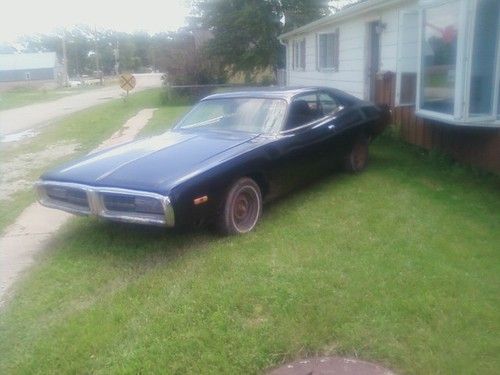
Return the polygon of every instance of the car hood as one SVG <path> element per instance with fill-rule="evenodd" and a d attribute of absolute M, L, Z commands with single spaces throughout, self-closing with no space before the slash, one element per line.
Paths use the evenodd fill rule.
<path fill-rule="evenodd" d="M 217 133 L 213 132 L 197 133 L 169 131 L 161 135 L 125 144 L 109 149 L 91 154 L 78 160 L 67 163 L 44 174 L 41 179 L 78 183 L 96 186 L 118 187 L 127 189 L 146 190 L 164 193 L 166 188 L 174 185 L 177 180 L 189 174 L 193 174 L 217 160 L 222 160 L 231 154 L 246 150 L 252 147 L 250 141 L 258 136 L 254 134 Z"/>

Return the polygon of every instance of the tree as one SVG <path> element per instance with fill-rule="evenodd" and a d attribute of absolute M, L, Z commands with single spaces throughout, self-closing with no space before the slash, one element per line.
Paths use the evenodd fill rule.
<path fill-rule="evenodd" d="M 206 31 L 185 29 L 171 35 L 167 43 L 163 43 L 163 49 L 155 56 L 160 65 L 162 71 L 167 72 L 168 84 L 181 85 L 205 84 L 214 83 L 221 83 L 225 81 L 225 73 L 223 66 L 217 58 L 207 56 L 206 49 Z"/>
<path fill-rule="evenodd" d="M 279 56 L 283 50 L 277 38 L 282 33 L 328 14 L 329 12 L 328 0 L 313 0 L 307 1 L 291 0 L 201 0 L 194 3 L 194 7 L 199 16 L 198 21 L 213 32 L 214 38 L 208 43 L 208 49 L 210 56 L 216 56 L 234 73 L 238 72 L 253 73 L 258 70 L 270 67 L 277 68 L 279 61 Z"/>
<path fill-rule="evenodd" d="M 281 32 L 286 32 L 328 15 L 331 13 L 331 8 L 329 4 L 331 1 L 327 0 L 311 0 L 307 1 L 293 0 L 281 0 L 281 10 L 284 17 L 284 23 Z"/>

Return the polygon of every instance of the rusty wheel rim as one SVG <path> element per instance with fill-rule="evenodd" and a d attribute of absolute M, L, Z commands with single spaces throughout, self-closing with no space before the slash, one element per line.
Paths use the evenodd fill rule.
<path fill-rule="evenodd" d="M 234 225 L 239 232 L 248 232 L 255 226 L 260 212 L 259 199 L 258 194 L 253 187 L 244 187 L 235 195 L 232 206 L 232 218 Z"/>
<path fill-rule="evenodd" d="M 352 161 L 353 169 L 355 170 L 359 170 L 363 169 L 366 163 L 368 155 L 367 148 L 363 144 L 358 142 L 354 147 L 354 149 L 352 155 Z"/>

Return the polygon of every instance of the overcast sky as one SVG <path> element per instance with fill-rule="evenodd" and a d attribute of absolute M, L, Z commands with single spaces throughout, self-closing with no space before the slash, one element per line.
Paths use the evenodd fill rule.
<path fill-rule="evenodd" d="M 118 31 L 131 32 L 142 30 L 152 34 L 164 31 L 174 31 L 185 25 L 185 18 L 189 13 L 191 0 L 78 0 L 1 0 L 0 11 L 0 42 L 14 42 L 19 36 L 40 33 L 50 33 L 63 27 L 70 27 L 79 24 L 84 24 L 97 27 L 99 29 L 110 29 Z M 334 4 L 342 6 L 356 0 L 336 0 Z"/>
<path fill-rule="evenodd" d="M 185 18 L 189 12 L 189 0 L 142 0 L 138 1 L 132 0 L 82 0 L 78 1 L 70 0 L 2 0 L 0 7 L 0 42 L 13 42 L 18 36 L 39 33 L 51 33 L 55 28 L 68 27 L 77 24 L 86 24 L 99 28 L 130 32 L 142 30 L 152 33 L 164 31 L 174 31 L 185 24 Z"/>

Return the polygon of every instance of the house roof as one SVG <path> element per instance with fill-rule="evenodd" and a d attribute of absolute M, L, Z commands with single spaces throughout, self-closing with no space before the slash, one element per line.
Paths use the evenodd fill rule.
<path fill-rule="evenodd" d="M 5 54 L 0 54 L 0 71 L 21 70 L 35 69 L 52 68 L 56 67 L 57 57 L 55 52 L 44 52 L 42 53 L 27 53 Z"/>
<path fill-rule="evenodd" d="M 302 34 L 321 27 L 338 22 L 345 19 L 354 17 L 367 12 L 391 6 L 408 0 L 367 0 L 345 7 L 341 10 L 331 15 L 319 19 L 303 26 L 282 34 L 277 38 L 281 40 L 288 39 L 296 35 Z"/>

